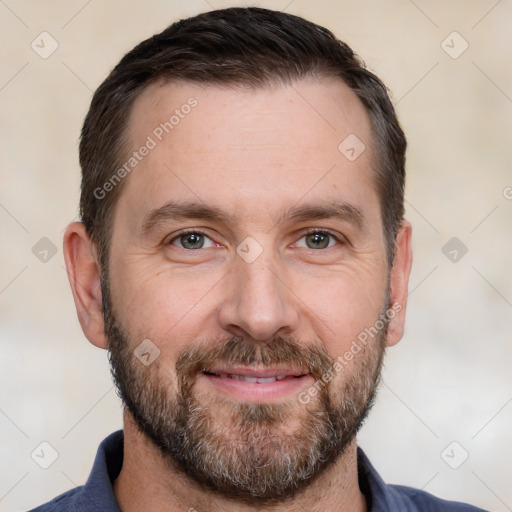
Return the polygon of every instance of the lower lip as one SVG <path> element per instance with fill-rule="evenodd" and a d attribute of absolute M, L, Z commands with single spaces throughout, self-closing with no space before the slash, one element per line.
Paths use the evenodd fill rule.
<path fill-rule="evenodd" d="M 299 377 L 292 377 L 277 381 L 266 383 L 249 382 L 242 380 L 221 377 L 213 375 L 208 375 L 201 373 L 199 377 L 207 380 L 210 384 L 234 397 L 241 400 L 250 401 L 269 401 L 289 398 L 290 394 L 300 391 L 305 385 L 312 384 L 314 380 L 310 374 Z"/>

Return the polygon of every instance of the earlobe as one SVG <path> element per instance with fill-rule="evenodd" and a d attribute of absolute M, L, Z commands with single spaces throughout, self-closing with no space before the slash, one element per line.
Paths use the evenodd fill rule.
<path fill-rule="evenodd" d="M 101 348 L 106 348 L 106 339 L 104 331 L 104 326 L 102 304 L 102 298 L 99 273 L 99 268 L 95 254 L 95 248 L 83 224 L 79 222 L 74 222 L 67 227 L 63 242 L 63 249 L 66 267 L 80 324 L 85 335 L 92 344 Z"/>
<path fill-rule="evenodd" d="M 390 307 L 395 313 L 390 319 L 388 330 L 387 343 L 388 347 L 394 345 L 403 337 L 408 290 L 408 285 L 412 262 L 412 226 L 408 221 L 403 220 L 396 237 L 394 261 L 391 271 L 390 282 Z"/>

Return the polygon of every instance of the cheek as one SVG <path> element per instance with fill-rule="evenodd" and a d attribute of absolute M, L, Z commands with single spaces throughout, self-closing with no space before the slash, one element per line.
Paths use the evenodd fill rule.
<path fill-rule="evenodd" d="M 189 345 L 192 340 L 227 336 L 216 321 L 216 312 L 223 302 L 234 299 L 227 294 L 242 290 L 229 281 L 236 278 L 226 265 L 216 264 L 169 268 L 169 264 L 157 256 L 131 254 L 115 262 L 116 275 L 111 278 L 113 300 L 118 318 L 135 340 L 148 338 L 158 345 L 167 357 L 177 354 Z M 334 358 L 346 351 L 361 332 L 375 323 L 381 310 L 385 292 L 385 273 L 370 252 L 336 267 L 288 267 L 285 279 L 292 293 L 285 300 L 292 301 L 299 312 L 300 320 L 294 335 L 300 340 L 318 340 Z"/>
<path fill-rule="evenodd" d="M 185 273 L 177 269 L 170 269 L 162 265 L 139 261 L 126 262 L 118 267 L 118 275 L 123 277 L 113 293 L 113 301 L 116 306 L 116 313 L 123 326 L 137 339 L 149 338 L 162 349 L 167 345 L 172 344 L 172 352 L 176 353 L 186 347 L 192 339 L 200 338 L 206 326 L 206 319 L 212 315 L 217 285 L 221 285 L 223 273 L 215 271 L 194 275 L 189 272 Z"/>
<path fill-rule="evenodd" d="M 326 276 L 311 283 L 301 282 L 302 291 L 296 294 L 303 298 L 305 305 L 303 312 L 314 326 L 314 336 L 318 337 L 324 344 L 329 354 L 335 358 L 350 348 L 353 343 L 361 333 L 375 325 L 383 308 L 386 295 L 386 279 L 373 269 L 365 272 L 359 268 L 357 273 L 346 270 L 335 275 Z"/>

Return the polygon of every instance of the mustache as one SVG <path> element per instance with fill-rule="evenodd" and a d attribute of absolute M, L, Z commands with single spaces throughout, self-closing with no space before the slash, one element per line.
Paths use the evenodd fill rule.
<path fill-rule="evenodd" d="M 259 367 L 269 367 L 277 365 L 285 365 L 291 368 L 299 370 L 304 374 L 311 373 L 315 379 L 320 379 L 332 366 L 335 360 L 318 344 L 302 344 L 293 340 L 276 337 L 269 341 L 259 341 L 241 337 L 233 337 L 225 341 L 213 344 L 197 342 L 184 350 L 177 359 L 176 366 L 177 375 L 186 380 L 191 380 L 198 374 L 217 365 Z"/>

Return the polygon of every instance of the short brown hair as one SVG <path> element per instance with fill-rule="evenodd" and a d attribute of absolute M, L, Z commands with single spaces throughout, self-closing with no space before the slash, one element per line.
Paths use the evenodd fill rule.
<path fill-rule="evenodd" d="M 355 93 L 367 109 L 372 125 L 374 153 L 375 182 L 380 201 L 388 264 L 392 265 L 396 234 L 403 216 L 406 140 L 385 87 L 379 78 L 365 68 L 364 64 L 347 44 L 339 40 L 327 29 L 296 16 L 277 11 L 252 7 L 215 10 L 176 22 L 160 33 L 144 41 L 127 53 L 95 92 L 82 129 L 80 145 L 80 163 L 82 170 L 80 209 L 81 220 L 97 249 L 100 267 L 107 270 L 113 214 L 123 183 L 119 183 L 105 197 L 99 198 L 95 192 L 117 172 L 129 150 L 127 132 L 129 116 L 135 100 L 148 85 L 159 79 L 205 84 L 264 87 L 272 83 L 288 84 L 306 77 L 339 78 Z"/>

